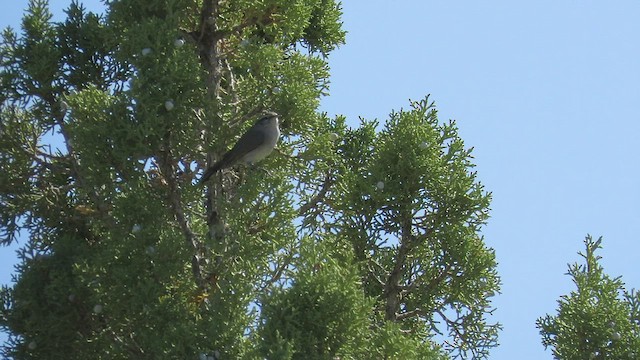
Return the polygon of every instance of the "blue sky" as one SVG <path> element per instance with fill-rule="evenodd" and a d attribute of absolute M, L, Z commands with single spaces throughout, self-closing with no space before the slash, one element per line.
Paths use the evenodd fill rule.
<path fill-rule="evenodd" d="M 344 2 L 344 28 L 349 31 L 346 44 L 331 55 L 331 95 L 323 100 L 321 109 L 331 114 L 345 114 L 354 126 L 359 116 L 384 120 L 392 109 L 408 108 L 408 100 L 431 94 L 442 120 L 456 119 L 466 146 L 473 146 L 479 179 L 493 192 L 492 217 L 483 232 L 489 246 L 495 248 L 503 282 L 502 293 L 493 300 L 498 309 L 495 319 L 504 324 L 499 347 L 492 351 L 491 359 L 552 359 L 550 351 L 543 350 L 534 319 L 555 311 L 558 297 L 574 289 L 567 272 L 567 263 L 577 261 L 584 235 L 605 236 L 602 263 L 610 276 L 622 275 L 628 288 L 640 287 L 638 266 L 640 218 L 640 172 L 636 153 L 640 137 L 640 2 L 628 0 L 611 2 L 554 0 L 461 2 L 373 0 Z M 26 0 L 3 3 L 0 26 L 18 25 Z M 14 255 L 11 249 L 0 249 L 0 282 L 8 282 Z M 52 0 L 52 8 L 57 15 L 68 1 Z M 89 9 L 99 9 L 97 0 L 84 1 Z"/>

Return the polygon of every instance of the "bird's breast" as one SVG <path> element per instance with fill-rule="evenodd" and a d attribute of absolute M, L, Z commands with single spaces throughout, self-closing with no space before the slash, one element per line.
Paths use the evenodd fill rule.
<path fill-rule="evenodd" d="M 280 134 L 279 128 L 277 131 L 267 135 L 262 144 L 252 151 L 246 154 L 243 158 L 244 162 L 253 164 L 263 159 L 269 155 L 273 150 L 278 141 Z"/>

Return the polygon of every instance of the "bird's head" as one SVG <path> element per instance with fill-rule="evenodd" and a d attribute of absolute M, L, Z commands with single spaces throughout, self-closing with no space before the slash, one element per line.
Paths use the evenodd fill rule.
<path fill-rule="evenodd" d="M 265 111 L 264 113 L 263 111 L 262 117 L 258 120 L 257 125 L 270 125 L 274 123 L 275 122 L 276 127 L 279 123 L 278 115 L 279 116 L 277 113 L 269 111 Z"/>

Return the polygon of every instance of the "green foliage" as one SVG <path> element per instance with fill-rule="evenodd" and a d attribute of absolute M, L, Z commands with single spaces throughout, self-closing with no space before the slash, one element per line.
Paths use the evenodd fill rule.
<path fill-rule="evenodd" d="M 585 253 L 578 253 L 585 259 L 585 264 L 570 264 L 568 272 L 577 288 L 568 295 L 563 295 L 558 302 L 558 312 L 556 316 L 547 315 L 538 319 L 536 324 L 540 331 L 544 348 L 551 347 L 555 359 L 636 359 L 640 353 L 640 297 L 636 291 L 626 291 L 620 277 L 612 278 L 605 273 L 599 262 L 601 258 L 594 253 L 601 248 L 602 237 L 595 241 L 588 235 L 584 241 L 586 249 Z"/>
<path fill-rule="evenodd" d="M 358 358 L 375 359 L 405 359 L 410 360 L 414 359 L 445 360 L 450 358 L 438 347 L 431 342 L 422 340 L 429 335 L 421 333 L 419 337 L 414 334 L 409 334 L 403 331 L 400 325 L 392 322 L 385 322 L 382 326 L 378 327 L 373 335 L 369 353 L 364 354 Z"/>
<path fill-rule="evenodd" d="M 352 357 L 354 352 L 364 345 L 369 327 L 368 319 L 371 309 L 371 303 L 363 294 L 359 281 L 359 277 L 355 267 L 339 263 L 331 253 L 330 244 L 315 244 L 307 238 L 301 249 L 298 274 L 290 287 L 269 294 L 263 301 L 262 314 L 263 324 L 261 329 L 263 349 L 262 354 L 269 358 L 275 354 L 290 353 L 292 359 L 332 359 L 338 356 Z"/>
<path fill-rule="evenodd" d="M 16 50 L 16 57 L 20 58 L 22 69 L 26 75 L 24 79 L 24 84 L 26 92 L 31 92 L 35 95 L 45 96 L 51 89 L 58 75 L 58 71 L 57 60 L 59 56 L 59 52 L 55 47 L 55 30 L 50 21 L 52 16 L 48 9 L 47 2 L 43 0 L 31 0 L 26 14 L 23 19 L 22 25 L 24 40 L 23 46 Z"/>
<path fill-rule="evenodd" d="M 499 325 L 487 323 L 485 317 L 492 312 L 488 298 L 500 289 L 494 252 L 485 246 L 478 232 L 487 219 L 490 197 L 471 170 L 471 149 L 465 149 L 454 122 L 440 123 L 433 105 L 428 99 L 412 103 L 411 110 L 392 113 L 381 132 L 375 133 L 377 122 L 366 122 L 358 129 L 348 133 L 340 150 L 344 157 L 343 187 L 334 199 L 337 219 L 336 231 L 351 243 L 356 257 L 362 263 L 365 292 L 378 300 L 387 320 L 402 320 L 402 326 L 406 331 L 419 332 L 426 329 L 434 334 L 448 332 L 451 339 L 447 349 L 458 355 L 470 353 L 477 357 L 485 357 L 496 342 Z"/>
<path fill-rule="evenodd" d="M 26 261 L 22 265 L 20 282 L 8 293 L 15 302 L 6 320 L 7 326 L 17 333 L 28 335 L 23 342 L 15 342 L 11 354 L 17 358 L 25 357 L 30 354 L 33 356 L 48 357 L 47 354 L 54 354 L 75 353 L 74 345 L 68 340 L 75 337 L 75 333 L 91 333 L 93 324 L 85 320 L 91 316 L 90 305 L 75 299 L 86 297 L 87 290 L 77 286 L 73 273 L 73 252 L 77 253 L 79 249 L 66 249 L 51 255 L 42 255 Z M 30 345 L 36 344 L 34 349 L 29 349 Z M 60 239 L 59 244 L 66 240 Z M 87 353 L 92 351 L 87 347 Z"/>
<path fill-rule="evenodd" d="M 357 129 L 348 128 L 345 117 L 330 118 L 317 112 L 320 97 L 328 93 L 328 54 L 344 41 L 340 4 L 330 0 L 262 1 L 129 0 L 107 1 L 104 15 L 90 12 L 73 0 L 62 22 L 53 22 L 46 1 L 32 0 L 19 33 L 5 29 L 0 50 L 0 233 L 2 245 L 14 242 L 20 230 L 23 237 L 16 286 L 1 289 L 0 325 L 12 334 L 2 352 L 7 358 L 203 358 L 380 358 L 435 359 L 471 355 L 481 359 L 494 344 L 498 325 L 489 324 L 490 298 L 499 288 L 494 254 L 478 234 L 487 217 L 490 197 L 472 172 L 471 150 L 465 147 L 453 122 L 441 123 L 428 99 L 412 103 L 410 111 L 393 112 L 380 132 L 376 122 L 363 120 Z M 274 153 L 254 168 L 239 166 L 219 172 L 204 186 L 197 185 L 198 174 L 226 151 L 264 109 L 280 113 L 283 137 Z M 442 347 L 436 339 L 447 338 Z"/>
<path fill-rule="evenodd" d="M 102 90 L 113 84 L 126 79 L 126 70 L 110 58 L 118 45 L 117 39 L 114 35 L 112 29 L 105 25 L 100 16 L 86 11 L 79 3 L 73 1 L 66 11 L 67 19 L 57 26 L 56 41 L 61 55 L 58 66 L 64 72 L 60 75 L 65 80 L 61 83 L 79 89 L 83 89 L 88 86 L 94 86 Z"/>

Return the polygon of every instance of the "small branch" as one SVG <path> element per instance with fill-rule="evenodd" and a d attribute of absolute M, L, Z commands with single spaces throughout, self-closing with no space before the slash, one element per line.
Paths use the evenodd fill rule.
<path fill-rule="evenodd" d="M 333 183 L 332 174 L 331 170 L 328 170 L 325 176 L 325 178 L 322 184 L 319 192 L 314 196 L 305 204 L 300 207 L 298 211 L 298 216 L 302 216 L 319 203 L 324 200 L 329 190 Z"/>
<path fill-rule="evenodd" d="M 263 111 L 266 110 L 260 105 L 256 105 L 253 109 L 242 116 L 236 119 L 229 122 L 229 127 L 232 128 L 242 124 L 248 120 L 254 118 Z"/>
<path fill-rule="evenodd" d="M 384 287 L 386 285 L 385 284 L 382 280 L 374 271 L 371 266 L 371 264 L 375 265 L 384 273 L 386 273 L 386 269 L 385 269 L 376 261 L 372 258 L 370 258 L 369 260 L 368 269 L 369 267 L 369 272 L 380 286 Z"/>
<path fill-rule="evenodd" d="M 427 289 L 432 290 L 436 288 L 447 276 L 451 275 L 451 271 L 452 265 L 448 264 L 445 269 L 442 270 L 438 276 L 434 278 L 428 283 L 427 288 Z"/>
<path fill-rule="evenodd" d="M 240 102 L 236 89 L 236 80 L 232 70 L 229 62 L 226 57 L 222 59 L 223 64 L 228 76 L 229 81 L 229 91 L 231 92 L 232 102 L 233 105 L 236 105 L 236 112 L 238 106 Z"/>
<path fill-rule="evenodd" d="M 401 321 L 406 319 L 415 317 L 420 316 L 424 315 L 423 314 L 422 310 L 418 309 L 413 310 L 402 313 L 396 314 L 396 321 Z"/>
<path fill-rule="evenodd" d="M 444 320 L 447 325 L 448 328 L 453 330 L 456 335 L 456 337 L 460 339 L 461 341 L 466 342 L 466 338 L 464 333 L 461 332 L 459 328 L 462 324 L 456 321 L 449 319 L 441 310 L 437 309 L 434 311 Z"/>
<path fill-rule="evenodd" d="M 230 29 L 226 30 L 219 30 L 216 32 L 216 36 L 220 38 L 224 38 L 235 34 L 240 35 L 243 30 L 258 23 L 256 19 L 252 19 L 254 20 L 246 20 L 237 25 Z"/>
<path fill-rule="evenodd" d="M 265 281 L 265 284 L 261 287 L 261 292 L 263 292 L 270 286 L 279 280 L 282 276 L 282 275 L 289 265 L 294 256 L 294 254 L 293 253 L 289 253 L 289 255 L 285 257 L 284 261 L 281 263 L 271 276 L 271 278 Z"/>
<path fill-rule="evenodd" d="M 114 340 L 122 345 L 126 348 L 128 352 L 136 358 L 141 358 L 139 357 L 146 355 L 143 349 L 135 340 L 132 333 L 130 333 L 129 338 L 132 340 L 133 344 L 131 344 L 118 335 L 113 329 L 109 329 L 108 331 L 111 335 Z"/>
<path fill-rule="evenodd" d="M 437 276 L 433 278 L 427 283 L 426 287 L 427 291 L 432 291 L 437 286 L 444 280 L 446 276 L 450 275 L 451 265 L 447 265 L 447 267 L 440 272 Z M 402 289 L 402 294 L 406 294 L 410 293 L 416 289 L 420 285 L 424 284 L 424 276 L 415 278 L 415 280 L 407 285 L 399 287 Z"/>

